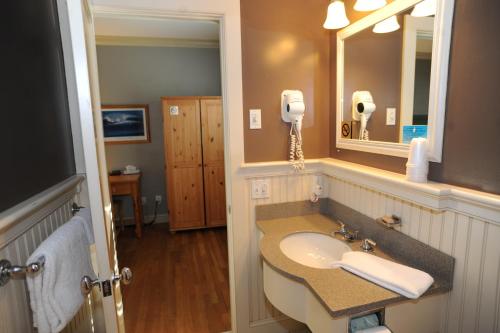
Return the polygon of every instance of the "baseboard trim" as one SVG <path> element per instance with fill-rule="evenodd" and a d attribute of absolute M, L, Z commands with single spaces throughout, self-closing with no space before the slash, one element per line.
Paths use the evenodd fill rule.
<path fill-rule="evenodd" d="M 158 224 L 163 223 L 168 223 L 168 214 L 158 214 L 156 218 L 155 224 L 158 223 Z M 134 225 L 135 223 L 135 219 L 132 215 L 128 217 L 124 217 L 124 225 Z M 154 215 L 148 215 L 143 218 L 144 223 L 147 223 L 153 220 Z M 119 226 L 121 222 L 117 221 L 117 226 Z"/>

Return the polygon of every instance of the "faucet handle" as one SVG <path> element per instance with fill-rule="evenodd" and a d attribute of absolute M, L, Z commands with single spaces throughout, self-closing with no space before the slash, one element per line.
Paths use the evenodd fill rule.
<path fill-rule="evenodd" d="M 352 242 L 358 239 L 358 235 L 359 231 L 357 230 L 353 231 L 346 231 L 343 236 L 345 241 Z"/>
<path fill-rule="evenodd" d="M 346 228 L 345 224 L 341 221 L 339 219 L 338 223 L 339 222 L 340 227 L 339 231 L 342 232 L 346 232 Z"/>
<path fill-rule="evenodd" d="M 376 246 L 377 245 L 375 241 L 371 240 L 372 239 L 365 238 L 362 242 L 360 246 L 363 251 L 368 252 L 372 252 Z"/>

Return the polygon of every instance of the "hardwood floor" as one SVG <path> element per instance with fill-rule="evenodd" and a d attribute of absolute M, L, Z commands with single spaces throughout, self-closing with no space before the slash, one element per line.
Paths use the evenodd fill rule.
<path fill-rule="evenodd" d="M 144 228 L 142 239 L 136 239 L 132 228 L 127 228 L 119 235 L 117 248 L 120 267 L 128 266 L 132 269 L 134 276 L 132 284 L 122 287 L 125 313 L 126 333 L 168 332 L 183 333 L 218 333 L 230 330 L 230 309 L 226 228 L 179 232 L 170 235 L 166 223 Z"/>

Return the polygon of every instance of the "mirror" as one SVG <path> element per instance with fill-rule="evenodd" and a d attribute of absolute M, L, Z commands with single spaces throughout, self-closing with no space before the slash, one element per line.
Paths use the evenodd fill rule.
<path fill-rule="evenodd" d="M 337 33 L 337 147 L 404 157 L 408 156 L 409 144 L 412 138 L 423 137 L 428 138 L 429 160 L 440 161 L 441 155 L 449 48 L 453 10 L 453 0 L 397 0 L 358 21 Z"/>

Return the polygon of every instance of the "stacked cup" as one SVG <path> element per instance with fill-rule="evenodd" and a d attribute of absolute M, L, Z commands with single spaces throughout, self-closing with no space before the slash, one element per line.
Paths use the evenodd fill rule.
<path fill-rule="evenodd" d="M 410 144 L 410 149 L 409 154 L 408 161 L 406 165 L 406 179 L 413 182 L 423 183 L 427 182 L 428 168 L 427 145 L 427 140 L 424 138 L 413 138 Z"/>

